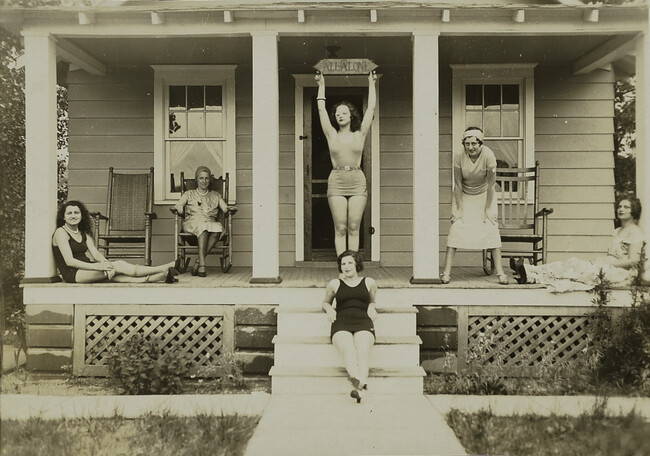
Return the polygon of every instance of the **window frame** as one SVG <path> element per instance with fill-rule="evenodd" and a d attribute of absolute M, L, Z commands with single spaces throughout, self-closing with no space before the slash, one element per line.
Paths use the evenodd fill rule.
<path fill-rule="evenodd" d="M 167 170 L 166 141 L 166 136 L 165 132 L 168 127 L 168 87 L 172 85 L 222 85 L 222 104 L 224 111 L 224 140 L 218 140 L 224 142 L 223 169 L 230 174 L 230 201 L 234 203 L 236 199 L 236 122 L 235 99 L 235 71 L 238 65 L 152 65 L 154 73 L 154 204 L 174 204 L 181 195 L 177 192 L 171 192 L 169 188 L 169 178 Z"/>
<path fill-rule="evenodd" d="M 534 126 L 535 118 L 534 72 L 536 63 L 528 64 L 450 64 L 452 70 L 452 157 L 460 146 L 462 135 L 466 127 L 465 114 L 465 87 L 469 84 L 520 84 L 520 99 L 522 119 L 521 137 L 523 142 L 522 152 L 524 157 L 523 166 L 532 168 L 535 164 L 535 130 Z"/>

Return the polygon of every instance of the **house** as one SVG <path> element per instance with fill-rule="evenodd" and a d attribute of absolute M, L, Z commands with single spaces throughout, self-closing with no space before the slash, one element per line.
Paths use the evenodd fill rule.
<path fill-rule="evenodd" d="M 613 226 L 614 184 L 614 83 L 619 74 L 637 74 L 637 183 L 640 199 L 650 202 L 650 187 L 643 178 L 650 167 L 648 96 L 650 68 L 647 3 L 638 1 L 618 5 L 586 4 L 576 1 L 358 1 L 147 1 L 135 1 L 101 1 L 57 7 L 2 8 L 0 25 L 24 37 L 26 78 L 27 178 L 25 300 L 30 326 L 28 365 L 52 370 L 74 359 L 76 371 L 91 372 L 90 349 L 125 337 L 113 329 L 130 321 L 198 317 L 178 332 L 196 333 L 191 324 L 223 325 L 228 347 L 237 351 L 251 372 L 269 372 L 278 306 L 320 302 L 324 281 L 332 276 L 331 232 L 325 228 L 329 214 L 321 193 L 329 159 L 314 119 L 316 88 L 314 64 L 324 59 L 368 59 L 378 65 L 378 108 L 363 157 L 370 195 L 364 220 L 363 253 L 379 278 L 381 300 L 387 305 L 416 305 L 418 332 L 423 341 L 419 360 L 435 368 L 446 333 L 461 353 L 482 325 L 520 317 L 562 342 L 561 356 L 574 356 L 585 344 L 580 328 L 591 299 L 585 292 L 554 296 L 537 287 L 497 286 L 480 272 L 481 253 L 461 252 L 455 262 L 468 276 L 444 288 L 437 284 L 449 226 L 452 179 L 451 160 L 466 125 L 483 124 L 489 143 L 511 167 L 541 163 L 540 201 L 555 210 L 549 221 L 548 258 L 589 257 L 605 251 Z M 202 282 L 188 279 L 172 286 L 77 285 L 50 283 L 56 272 L 49 252 L 56 211 L 56 81 L 69 88 L 69 197 L 85 201 L 91 210 L 105 210 L 107 169 L 155 170 L 154 264 L 169 260 L 173 252 L 173 220 L 167 208 L 179 197 L 169 178 L 208 162 L 215 174 L 230 173 L 232 198 L 240 209 L 233 222 L 233 272 Z M 367 78 L 360 74 L 327 75 L 327 95 L 332 99 L 345 97 L 362 106 L 367 98 Z M 178 135 L 168 126 L 172 113 L 181 128 Z M 109 327 L 105 336 L 97 336 L 94 327 Z M 642 224 L 649 227 L 650 211 L 644 212 Z M 622 291 L 613 297 L 623 303 L 626 296 Z"/>

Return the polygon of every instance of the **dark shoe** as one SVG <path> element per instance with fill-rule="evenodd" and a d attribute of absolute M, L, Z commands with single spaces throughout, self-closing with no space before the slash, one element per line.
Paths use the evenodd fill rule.
<path fill-rule="evenodd" d="M 355 399 L 357 403 L 360 403 L 363 396 L 362 390 L 358 389 L 354 389 L 350 392 L 350 396 Z"/>
<path fill-rule="evenodd" d="M 524 284 L 528 283 L 526 270 L 522 258 L 522 261 L 518 261 L 516 265 L 516 269 L 515 269 L 518 275 L 517 280 L 518 284 Z"/>
<path fill-rule="evenodd" d="M 167 275 L 165 279 L 165 283 L 171 284 L 172 283 L 178 282 L 178 279 L 175 277 L 180 274 L 179 273 L 174 267 L 170 267 L 169 269 L 168 267 Z"/>
<path fill-rule="evenodd" d="M 513 272 L 515 272 L 517 271 L 516 266 L 516 261 L 514 257 L 510 257 L 509 264 L 510 267 Z"/>
<path fill-rule="evenodd" d="M 200 277 L 206 277 L 206 267 L 203 265 L 198 267 L 197 275 Z"/>
<path fill-rule="evenodd" d="M 191 258 L 189 257 L 185 258 L 183 262 L 183 257 L 177 257 L 175 261 L 174 267 L 180 274 L 187 272 Z"/>
<path fill-rule="evenodd" d="M 199 267 L 199 263 L 198 258 L 195 262 L 191 271 L 191 275 L 193 276 L 197 276 Z"/>

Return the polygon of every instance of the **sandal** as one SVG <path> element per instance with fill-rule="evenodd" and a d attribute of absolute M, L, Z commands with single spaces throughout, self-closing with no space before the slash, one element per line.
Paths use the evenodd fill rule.
<path fill-rule="evenodd" d="M 442 284 L 449 284 L 450 282 L 450 275 L 443 272 L 443 273 L 440 274 L 440 280 Z"/>
<path fill-rule="evenodd" d="M 500 275 L 498 275 L 498 283 L 502 285 L 506 285 L 509 283 L 508 278 L 508 276 L 504 274 Z"/>

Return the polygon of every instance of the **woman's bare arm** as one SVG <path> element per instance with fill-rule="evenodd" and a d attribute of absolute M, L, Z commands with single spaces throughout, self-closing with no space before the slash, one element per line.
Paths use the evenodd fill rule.
<path fill-rule="evenodd" d="M 326 106 L 325 91 L 325 77 L 320 72 L 315 76 L 318 83 L 317 105 L 318 107 L 319 118 L 321 125 L 322 129 L 324 133 L 328 139 L 334 136 L 338 131 L 332 126 Z"/>
<path fill-rule="evenodd" d="M 375 84 L 377 77 L 374 71 L 369 74 L 368 78 L 369 84 L 368 99 L 366 111 L 363 118 L 360 129 L 361 133 L 365 136 L 371 128 L 374 116 L 376 105 L 376 84 Z"/>

